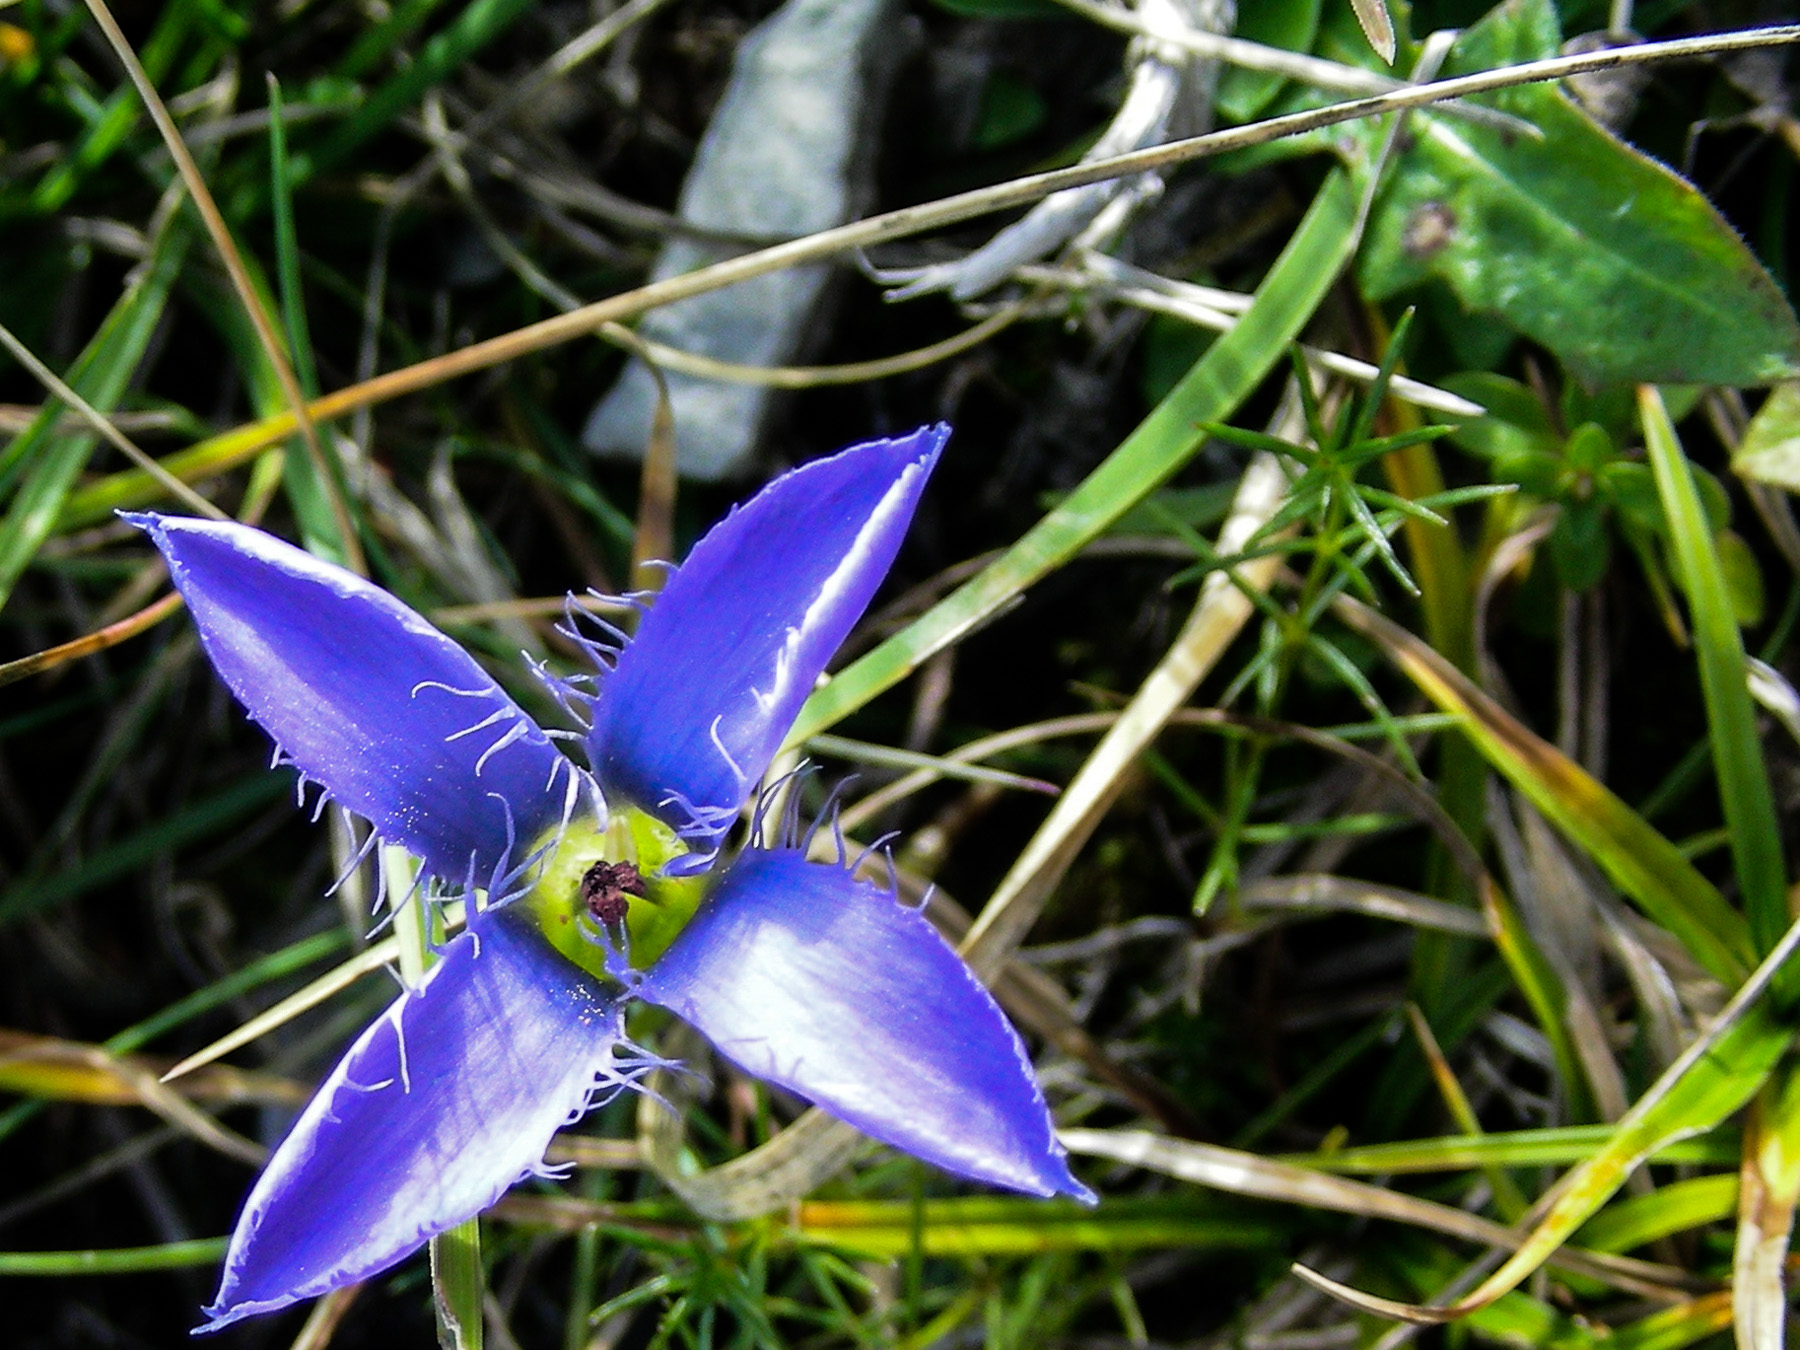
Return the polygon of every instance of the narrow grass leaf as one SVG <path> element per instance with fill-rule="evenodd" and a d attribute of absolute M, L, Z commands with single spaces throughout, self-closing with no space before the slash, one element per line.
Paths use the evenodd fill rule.
<path fill-rule="evenodd" d="M 1688 600 L 1716 773 L 1737 876 L 1752 937 L 1761 953 L 1770 950 L 1789 925 L 1786 869 L 1781 850 L 1781 835 L 1762 753 L 1745 654 L 1722 571 L 1715 535 L 1660 395 L 1652 386 L 1641 386 L 1637 397 L 1649 458 L 1670 531 L 1676 563 Z M 1784 981 L 1784 992 L 1792 993 L 1793 985 Z"/>
<path fill-rule="evenodd" d="M 1581 1245 L 1598 1250 L 1626 1252 L 1684 1231 L 1730 1218 L 1736 1210 L 1739 1191 L 1738 1176 L 1728 1172 L 1675 1180 L 1648 1194 L 1627 1198 L 1604 1209 L 1578 1231 L 1576 1236 Z"/>
<path fill-rule="evenodd" d="M 794 1235 L 802 1240 L 850 1250 L 880 1259 L 904 1258 L 917 1242 L 925 1257 L 1022 1255 L 1061 1250 L 1108 1252 L 1154 1247 L 1253 1250 L 1278 1248 L 1291 1238 L 1291 1225 L 1254 1215 L 1243 1207 L 1207 1199 L 1162 1198 L 1110 1200 L 1091 1210 L 1074 1204 L 998 1197 L 975 1197 L 925 1201 L 801 1202 L 794 1209 Z"/>
<path fill-rule="evenodd" d="M 215 1265 L 224 1255 L 227 1239 L 222 1237 L 177 1242 L 150 1247 L 33 1252 L 29 1251 L 0 1252 L 0 1276 L 60 1276 L 133 1273 L 143 1271 Z"/>
<path fill-rule="evenodd" d="M 0 893 L 0 927 L 137 871 L 152 859 L 216 833 L 292 789 L 291 783 L 279 775 L 258 775 L 202 799 L 149 826 L 93 851 L 79 863 L 47 876 L 22 879 Z"/>
<path fill-rule="evenodd" d="M 1548 1166 L 1576 1163 L 1592 1155 L 1612 1137 L 1614 1126 L 1608 1125 L 1558 1127 L 1477 1135 L 1450 1136 L 1347 1147 L 1318 1153 L 1285 1155 L 1282 1160 L 1311 1169 L 1339 1173 L 1378 1175 L 1452 1171 L 1496 1165 L 1515 1167 Z M 1704 1165 L 1730 1165 L 1738 1159 L 1738 1141 L 1731 1131 L 1720 1132 L 1668 1143 L 1652 1155 L 1651 1162 Z"/>

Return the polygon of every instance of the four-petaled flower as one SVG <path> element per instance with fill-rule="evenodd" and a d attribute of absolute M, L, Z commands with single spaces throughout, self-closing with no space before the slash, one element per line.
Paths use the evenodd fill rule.
<path fill-rule="evenodd" d="M 714 527 L 673 574 L 627 644 L 588 643 L 600 667 L 590 682 L 552 682 L 565 707 L 586 723 L 582 769 L 459 647 L 386 592 L 250 527 L 148 515 L 131 516 L 163 551 L 216 671 L 302 774 L 419 858 L 434 883 L 488 896 L 434 967 L 361 1034 L 300 1115 L 251 1191 L 230 1244 L 207 1330 L 369 1277 L 487 1206 L 541 1163 L 553 1132 L 657 1063 L 624 1040 L 621 1009 L 634 997 L 672 1010 L 704 1033 L 726 1058 L 890 1144 L 966 1178 L 1040 1195 L 1091 1196 L 1070 1174 L 1022 1044 L 986 990 L 919 912 L 840 864 L 810 862 L 791 838 L 747 847 L 727 866 L 710 866 L 807 695 L 888 569 L 948 432 L 940 427 L 855 447 L 788 473 Z"/>

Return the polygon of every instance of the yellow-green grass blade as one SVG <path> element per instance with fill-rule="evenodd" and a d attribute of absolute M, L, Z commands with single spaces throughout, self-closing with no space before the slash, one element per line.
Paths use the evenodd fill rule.
<path fill-rule="evenodd" d="M 1584 1125 L 1473 1135 L 1449 1136 L 1349 1147 L 1314 1153 L 1281 1155 L 1278 1160 L 1315 1170 L 1344 1174 L 1393 1175 L 1465 1170 L 1492 1166 L 1519 1167 L 1549 1166 L 1578 1163 L 1602 1148 L 1614 1132 L 1611 1125 Z M 1736 1163 L 1739 1147 L 1735 1132 L 1723 1130 L 1667 1143 L 1650 1157 L 1649 1162 L 1728 1166 Z"/>
<path fill-rule="evenodd" d="M 1515 902 L 1498 886 L 1484 876 L 1481 886 L 1483 905 L 1488 914 L 1495 944 L 1549 1043 L 1571 1112 L 1576 1119 L 1589 1120 L 1598 1118 L 1595 1093 L 1584 1070 L 1568 1019 L 1569 992 L 1560 975 L 1536 942 Z"/>
<path fill-rule="evenodd" d="M 1630 1197 L 1604 1209 L 1580 1229 L 1576 1238 L 1583 1247 L 1624 1253 L 1679 1232 L 1730 1218 L 1736 1209 L 1740 1184 L 1736 1173 L 1726 1172 L 1674 1181 L 1646 1195 Z"/>
<path fill-rule="evenodd" d="M 1108 1200 L 1094 1209 L 1067 1202 L 986 1196 L 923 1201 L 802 1202 L 795 1207 L 793 1235 L 801 1240 L 887 1259 L 907 1256 L 918 1243 L 926 1257 L 1028 1254 L 1061 1250 L 1124 1251 L 1148 1247 L 1250 1249 L 1276 1249 L 1291 1239 L 1292 1227 L 1275 1216 L 1260 1217 L 1247 1206 L 1207 1196 Z"/>
<path fill-rule="evenodd" d="M 1297 1266 L 1296 1271 L 1323 1289 L 1364 1310 L 1409 1321 L 1436 1322 L 1455 1320 L 1489 1304 L 1530 1276 L 1612 1197 L 1636 1168 L 1668 1142 L 1711 1129 L 1755 1095 L 1793 1040 L 1794 1028 L 1765 996 L 1778 969 L 1800 944 L 1800 926 L 1796 924 L 1707 1031 L 1683 1053 L 1618 1123 L 1607 1143 L 1562 1178 L 1537 1224 L 1507 1260 L 1474 1291 L 1451 1305 L 1424 1307 L 1371 1296 Z"/>

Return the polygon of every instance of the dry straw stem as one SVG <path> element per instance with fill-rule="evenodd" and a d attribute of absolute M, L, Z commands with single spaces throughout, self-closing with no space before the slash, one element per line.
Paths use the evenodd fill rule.
<path fill-rule="evenodd" d="M 357 954 L 202 1049 L 179 1062 L 162 1075 L 161 1082 L 168 1083 L 184 1076 L 259 1038 L 319 1004 L 364 976 L 396 961 L 401 953 L 398 939 L 390 937 Z"/>
<path fill-rule="evenodd" d="M 1147 24 L 1138 13 L 1096 0 L 1053 0 L 1057 4 L 1100 25 L 1125 34 L 1148 37 L 1199 57 L 1220 61 L 1246 69 L 1277 74 L 1319 88 L 1358 93 L 1380 93 L 1402 86 L 1400 81 L 1362 68 L 1197 28 L 1173 29 Z M 1391 65 L 1394 51 L 1391 44 L 1384 57 Z"/>
<path fill-rule="evenodd" d="M 360 573 L 366 570 L 357 536 L 320 442 L 314 421 L 283 345 L 252 284 L 234 241 L 173 119 L 104 1 L 87 0 L 88 7 L 141 97 L 173 159 L 270 362 L 290 406 L 293 423 L 299 429 L 331 509 L 348 565 Z"/>
<path fill-rule="evenodd" d="M 667 304 L 796 265 L 813 262 L 1030 203 L 1053 192 L 1114 178 L 1154 171 L 1344 123 L 1532 83 L 1627 67 L 1800 42 L 1800 25 L 1783 25 L 1546 59 L 1403 88 L 1015 180 L 886 213 L 756 251 L 622 293 L 450 353 L 367 380 L 314 401 L 303 410 L 311 419 L 329 420 L 575 339 L 595 334 L 603 324 L 628 319 Z M 297 428 L 296 414 L 289 413 L 255 422 L 202 443 L 170 461 L 197 472 L 215 472 L 287 437 Z"/>
<path fill-rule="evenodd" d="M 289 1081 L 222 1068 L 193 1083 L 185 1095 L 163 1084 L 149 1062 L 136 1056 L 117 1056 L 98 1046 L 12 1032 L 0 1032 L 0 1080 L 10 1089 L 57 1100 L 140 1105 L 214 1149 L 252 1165 L 260 1165 L 267 1153 L 261 1146 L 224 1127 L 192 1103 L 190 1096 L 225 1102 L 257 1100 L 296 1104 L 305 1091 Z"/>
<path fill-rule="evenodd" d="M 71 661 L 82 659 L 123 642 L 149 629 L 181 608 L 182 601 L 179 593 L 171 592 L 154 603 L 116 622 L 76 639 L 0 665 L 0 687 L 45 672 Z"/>
<path fill-rule="evenodd" d="M 1034 924 L 1050 894 L 1119 792 L 1127 769 L 1185 703 L 1255 610 L 1245 590 L 1266 590 L 1281 566 L 1280 556 L 1271 554 L 1207 576 L 1192 615 L 1166 656 L 1144 681 L 1122 714 L 1084 764 L 993 894 L 960 949 L 984 980 L 994 976 Z M 1231 513 L 1220 532 L 1217 548 L 1222 557 L 1237 555 L 1272 516 L 1286 495 L 1287 480 L 1275 456 L 1260 452 L 1244 471 Z M 1275 434 L 1297 431 L 1298 398 L 1289 397 Z"/>
<path fill-rule="evenodd" d="M 822 366 L 755 366 L 719 360 L 641 338 L 614 322 L 603 325 L 599 336 L 627 347 L 654 370 L 660 368 L 705 379 L 790 390 L 859 383 L 910 372 L 944 360 L 982 344 L 1024 315 L 1026 305 L 1010 305 L 951 337 L 903 353 L 864 361 Z"/>

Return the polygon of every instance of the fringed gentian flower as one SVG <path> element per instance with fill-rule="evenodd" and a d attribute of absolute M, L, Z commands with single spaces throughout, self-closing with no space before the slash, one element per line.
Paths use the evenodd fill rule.
<path fill-rule="evenodd" d="M 714 866 L 722 844 L 829 658 L 864 610 L 891 562 L 948 432 L 940 427 L 856 447 L 788 473 L 716 526 L 669 579 L 629 642 L 586 642 L 600 667 L 591 681 L 552 685 L 579 721 L 588 767 L 580 767 L 460 648 L 380 588 L 249 527 L 151 515 L 130 516 L 162 549 L 215 669 L 301 775 L 420 859 L 434 887 L 487 895 L 418 986 L 403 993 L 355 1042 L 293 1125 L 244 1204 L 205 1331 L 377 1274 L 539 1171 L 552 1133 L 660 1063 L 624 1039 L 621 1010 L 633 997 L 666 1007 L 694 1025 L 731 1061 L 892 1145 L 965 1178 L 1039 1195 L 1091 1196 L 1070 1174 L 1022 1044 L 986 990 L 919 912 L 839 865 L 809 862 L 791 837 Z"/>

